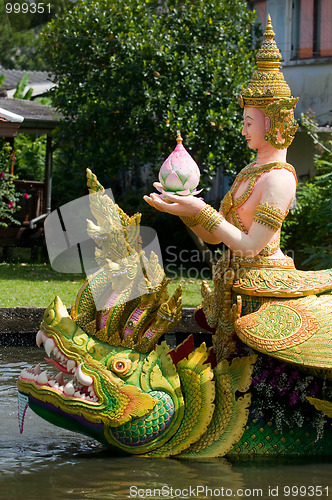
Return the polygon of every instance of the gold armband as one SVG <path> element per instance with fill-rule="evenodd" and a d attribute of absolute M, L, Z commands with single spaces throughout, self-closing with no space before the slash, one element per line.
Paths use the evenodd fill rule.
<path fill-rule="evenodd" d="M 189 228 L 195 226 L 200 225 L 209 232 L 212 233 L 215 227 L 221 223 L 224 218 L 222 214 L 218 212 L 212 207 L 210 205 L 206 205 L 195 217 L 179 217 Z"/>
<path fill-rule="evenodd" d="M 280 229 L 285 218 L 288 212 L 284 213 L 279 209 L 275 207 L 264 204 L 258 204 L 254 212 L 253 217 L 254 222 L 262 224 L 276 231 Z"/>
<path fill-rule="evenodd" d="M 215 228 L 215 227 L 221 223 L 224 219 L 223 215 L 215 210 L 214 208 L 209 205 L 206 205 L 195 217 L 195 219 L 199 225 L 200 225 L 206 230 L 211 233 Z"/>

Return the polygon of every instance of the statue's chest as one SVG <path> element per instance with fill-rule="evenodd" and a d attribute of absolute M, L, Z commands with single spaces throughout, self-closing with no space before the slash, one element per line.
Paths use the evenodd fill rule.
<path fill-rule="evenodd" d="M 232 194 L 233 202 L 233 210 L 236 210 L 239 215 L 243 215 L 246 214 L 247 216 L 252 218 L 253 213 L 257 205 L 260 201 L 262 194 L 262 188 L 261 184 L 260 179 L 249 179 L 243 181 L 238 184 L 234 190 Z"/>

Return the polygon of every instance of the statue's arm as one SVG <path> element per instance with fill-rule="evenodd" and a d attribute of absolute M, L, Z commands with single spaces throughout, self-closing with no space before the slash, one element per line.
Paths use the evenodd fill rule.
<path fill-rule="evenodd" d="M 231 250 L 243 256 L 255 256 L 269 243 L 278 229 L 272 228 L 262 223 L 262 221 L 256 222 L 255 217 L 247 235 L 229 222 L 224 219 L 218 222 L 211 232 L 205 229 L 200 225 L 191 226 L 190 229 L 205 242 L 213 244 L 225 243 Z M 262 176 L 257 186 L 261 194 L 260 197 L 259 205 L 267 205 L 283 213 L 286 213 L 295 195 L 296 186 L 296 182 L 292 173 L 285 169 L 278 169 L 267 173 Z M 195 217 L 200 211 L 206 207 L 206 203 L 201 199 L 194 196 L 181 197 L 174 195 L 168 195 L 166 199 L 162 199 L 159 195 L 154 193 L 144 197 L 149 204 L 162 211 L 182 217 Z M 257 217 L 258 220 L 262 218 Z"/>
<path fill-rule="evenodd" d="M 255 216 L 247 235 L 226 220 L 222 220 L 211 233 L 200 226 L 195 226 L 191 228 L 203 241 L 213 244 L 224 243 L 234 252 L 243 256 L 252 257 L 256 255 L 270 242 L 274 235 L 278 230 L 278 222 L 282 222 L 284 216 L 287 212 L 296 192 L 296 181 L 292 173 L 286 170 L 274 170 L 262 176 L 259 187 L 261 194 L 259 203 L 256 208 L 254 215 Z M 265 220 L 269 221 L 266 225 Z"/>

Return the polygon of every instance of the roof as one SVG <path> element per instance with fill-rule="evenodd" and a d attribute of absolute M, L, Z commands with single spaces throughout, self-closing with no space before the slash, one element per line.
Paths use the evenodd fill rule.
<path fill-rule="evenodd" d="M 45 71 L 34 71 L 26 70 L 6 69 L 0 66 L 0 75 L 6 76 L 1 89 L 7 90 L 8 97 L 12 97 L 16 90 L 17 84 L 21 81 L 23 77 L 27 74 L 29 75 L 29 80 L 27 84 L 27 88 L 33 88 L 33 96 L 35 96 L 43 94 L 51 88 L 55 84 L 51 82 L 51 77 L 49 73 Z"/>
<path fill-rule="evenodd" d="M 9 122 L 20 122 L 19 133 L 48 133 L 54 129 L 61 119 L 62 115 L 52 107 L 38 103 L 34 101 L 19 99 L 0 98 L 0 117 L 4 118 Z"/>

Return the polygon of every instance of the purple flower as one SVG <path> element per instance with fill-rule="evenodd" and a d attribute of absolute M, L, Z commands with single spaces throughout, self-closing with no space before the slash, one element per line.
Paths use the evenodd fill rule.
<path fill-rule="evenodd" d="M 294 391 L 296 392 L 294 392 L 290 395 L 289 402 L 291 406 L 295 405 L 296 403 L 300 401 L 300 397 L 298 393 L 298 392 Z"/>

